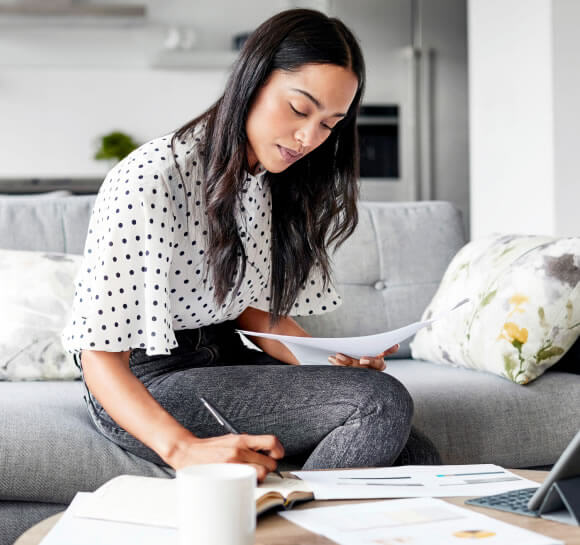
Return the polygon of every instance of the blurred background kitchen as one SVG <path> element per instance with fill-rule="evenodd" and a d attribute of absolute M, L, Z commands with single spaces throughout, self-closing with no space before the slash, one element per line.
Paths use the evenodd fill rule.
<path fill-rule="evenodd" d="M 342 19 L 358 36 L 366 58 L 368 83 L 359 121 L 362 194 L 363 200 L 448 200 L 462 211 L 466 233 L 472 237 L 498 231 L 567 235 L 580 234 L 577 209 L 580 198 L 578 152 L 580 78 L 576 58 L 579 48 L 580 0 L 263 0 L 0 0 L 0 194 L 18 194 L 65 190 L 74 193 L 95 193 L 115 159 L 107 158 L 107 145 L 126 138 L 135 146 L 175 129 L 210 106 L 221 93 L 230 67 L 245 36 L 272 14 L 293 7 L 310 7 Z"/>

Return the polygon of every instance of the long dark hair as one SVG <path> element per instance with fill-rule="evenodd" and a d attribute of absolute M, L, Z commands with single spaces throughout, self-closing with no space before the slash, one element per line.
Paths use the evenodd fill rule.
<path fill-rule="evenodd" d="M 218 306 L 223 304 L 229 291 L 236 293 L 241 284 L 246 265 L 246 257 L 236 225 L 236 208 L 249 167 L 246 154 L 247 137 L 245 127 L 250 106 L 258 91 L 274 70 L 295 71 L 305 64 L 332 64 L 351 69 L 358 79 L 358 89 L 347 113 L 321 145 L 281 173 L 265 173 L 264 180 L 270 187 L 272 199 L 272 262 L 270 302 L 271 327 L 283 316 L 287 316 L 312 268 L 316 264 L 320 267 L 325 289 L 331 277 L 328 252 L 331 245 L 336 249 L 352 234 L 358 222 L 357 201 L 359 194 L 358 177 L 359 165 L 356 118 L 365 83 L 365 68 L 362 53 L 356 38 L 341 21 L 314 10 L 293 9 L 278 13 L 263 23 L 250 35 L 233 66 L 223 94 L 211 108 L 176 131 L 171 141 L 172 151 L 175 142 L 194 130 L 198 123 L 206 123 L 201 159 L 205 177 L 204 184 L 205 209 L 208 217 L 209 248 L 207 258 L 214 277 L 214 298 Z M 234 284 L 239 270 L 238 282 Z"/>

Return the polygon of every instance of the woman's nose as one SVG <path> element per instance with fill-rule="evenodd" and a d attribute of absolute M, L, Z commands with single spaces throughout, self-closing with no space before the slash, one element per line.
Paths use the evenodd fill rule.
<path fill-rule="evenodd" d="M 312 124 L 308 124 L 301 127 L 296 131 L 295 136 L 296 141 L 300 143 L 303 150 L 307 150 L 311 149 L 319 144 L 319 140 L 322 140 L 320 132 L 317 127 Z"/>

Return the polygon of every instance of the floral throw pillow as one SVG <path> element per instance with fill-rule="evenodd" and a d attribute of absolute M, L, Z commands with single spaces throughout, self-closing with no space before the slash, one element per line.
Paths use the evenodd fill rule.
<path fill-rule="evenodd" d="M 422 316 L 427 319 L 464 298 L 470 298 L 470 302 L 444 318 L 419 331 L 411 343 L 412 358 L 491 372 L 504 377 L 518 384 L 525 384 L 537 378 L 564 355 L 580 335 L 580 238 L 560 238 L 547 236 L 491 235 L 467 244 L 459 251 L 448 266 L 438 290 Z"/>
<path fill-rule="evenodd" d="M 1 249 L 0 254 L 0 356 L 0 380 L 67 380 L 79 378 L 80 374 L 72 358 L 62 347 L 60 336 L 71 308 L 74 294 L 74 280 L 82 259 L 82 255 L 74 255 Z"/>

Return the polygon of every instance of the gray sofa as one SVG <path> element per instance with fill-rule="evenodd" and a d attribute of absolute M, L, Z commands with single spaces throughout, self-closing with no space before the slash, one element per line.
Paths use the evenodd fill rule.
<path fill-rule="evenodd" d="M 414 425 L 433 439 L 445 463 L 495 463 L 508 467 L 532 467 L 552 464 L 580 426 L 580 375 L 554 369 L 527 386 L 519 386 L 494 375 L 411 360 L 408 342 L 403 344 L 396 359 L 389 359 L 388 370 L 406 385 L 415 400 Z M 77 491 L 92 491 L 115 475 L 128 473 L 171 477 L 172 472 L 140 459 L 124 451 L 100 435 L 93 426 L 85 409 L 80 381 L 52 382 L 0 382 L 0 545 L 10 545 L 25 529 L 51 514 L 65 509 Z M 360 224 L 351 238 L 340 248 L 334 260 L 336 280 L 345 302 L 337 311 L 326 315 L 297 319 L 311 334 L 319 336 L 345 336 L 376 333 L 420 319 L 453 255 L 466 243 L 459 211 L 447 202 L 415 202 L 411 203 L 360 203 Z M 36 197 L 0 199 L 0 248 L 71 253 L 82 253 L 94 195 L 58 197 L 50 199 Z"/>

